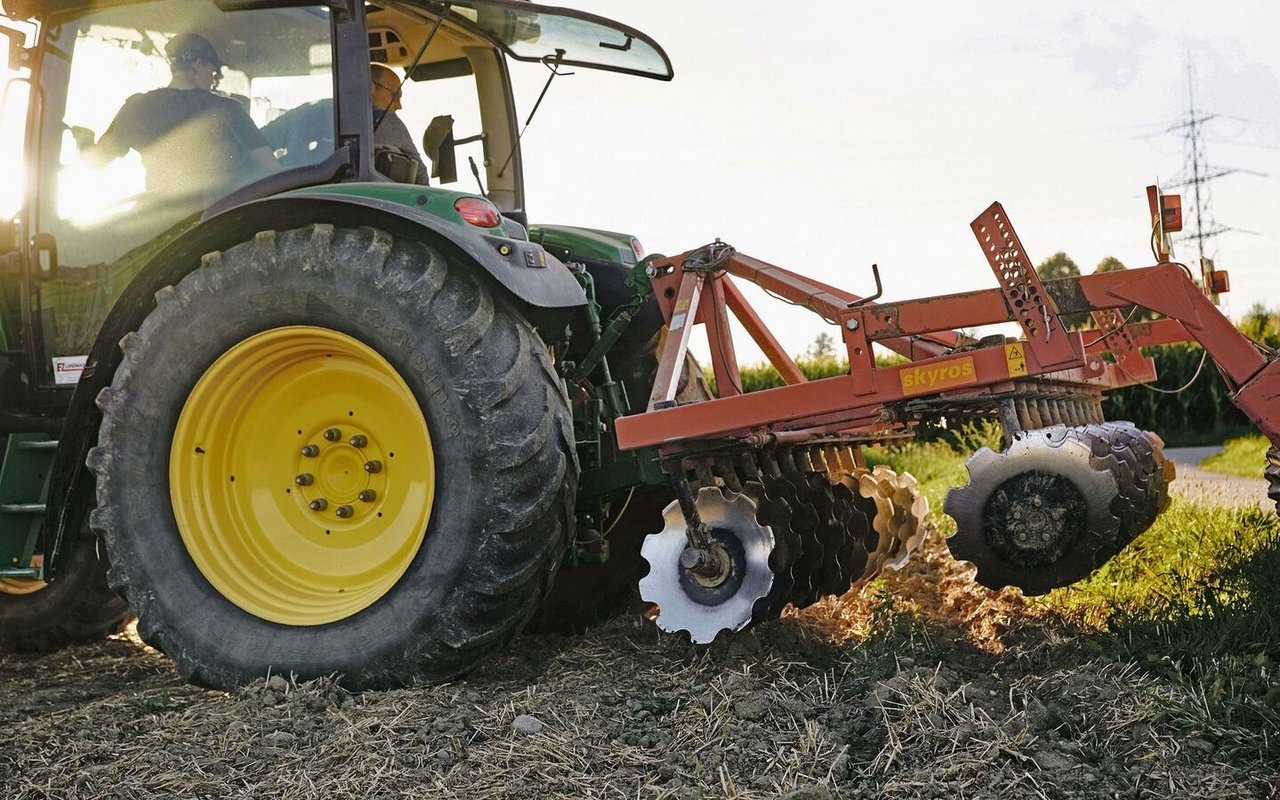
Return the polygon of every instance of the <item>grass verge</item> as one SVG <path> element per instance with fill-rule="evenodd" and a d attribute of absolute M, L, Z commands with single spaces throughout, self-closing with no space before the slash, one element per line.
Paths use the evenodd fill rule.
<path fill-rule="evenodd" d="M 1221 452 L 1204 460 L 1199 466 L 1206 470 L 1224 474 L 1255 478 L 1261 478 L 1266 464 L 1265 455 L 1269 445 L 1268 439 L 1260 435 L 1251 435 L 1227 440 Z"/>

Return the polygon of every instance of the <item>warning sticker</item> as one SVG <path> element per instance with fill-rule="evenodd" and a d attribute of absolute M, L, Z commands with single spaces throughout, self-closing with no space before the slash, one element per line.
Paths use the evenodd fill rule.
<path fill-rule="evenodd" d="M 72 385 L 78 382 L 85 366 L 88 356 L 71 356 L 69 357 L 53 357 L 52 362 L 55 385 Z"/>
<path fill-rule="evenodd" d="M 948 388 L 969 384 L 976 382 L 975 366 L 972 357 L 967 357 L 904 369 L 899 374 L 904 396 L 908 396 L 938 391 Z"/>
<path fill-rule="evenodd" d="M 1021 342 L 1014 343 L 1005 345 L 1007 368 L 1010 377 L 1022 377 L 1028 375 L 1025 354 L 1025 343 Z"/>

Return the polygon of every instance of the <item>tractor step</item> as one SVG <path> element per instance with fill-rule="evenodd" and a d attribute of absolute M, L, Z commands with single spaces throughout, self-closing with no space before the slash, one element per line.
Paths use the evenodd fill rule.
<path fill-rule="evenodd" d="M 18 503 L 16 504 L 0 504 L 0 513 L 11 514 L 34 514 L 43 513 L 46 508 L 46 504 L 42 503 Z"/>
<path fill-rule="evenodd" d="M 18 450 L 43 450 L 52 451 L 56 450 L 59 444 L 58 440 L 42 439 L 44 440 L 24 440 L 17 443 Z"/>
<path fill-rule="evenodd" d="M 0 470 L 0 578 L 16 578 L 39 579 L 43 577 L 43 566 L 32 566 L 37 539 L 46 508 L 50 469 L 59 442 L 44 434 L 14 433 L 9 436 Z"/>

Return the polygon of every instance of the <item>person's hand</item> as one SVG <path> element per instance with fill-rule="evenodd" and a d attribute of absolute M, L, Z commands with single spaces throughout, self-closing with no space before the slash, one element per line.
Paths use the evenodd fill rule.
<path fill-rule="evenodd" d="M 78 149 L 82 154 L 93 147 L 96 141 L 96 136 L 94 132 L 86 127 L 76 126 L 72 126 L 69 128 Z"/>

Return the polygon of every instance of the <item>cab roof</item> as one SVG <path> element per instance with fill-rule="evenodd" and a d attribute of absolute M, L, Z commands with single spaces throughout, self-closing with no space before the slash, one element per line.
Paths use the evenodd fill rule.
<path fill-rule="evenodd" d="M 518 61 L 556 63 L 568 66 L 600 69 L 662 80 L 671 80 L 673 72 L 668 56 L 652 38 L 629 26 L 587 12 L 518 0 L 457 0 L 447 3 L 449 21 L 478 34 Z M 99 10 L 106 6 L 131 4 L 143 0 L 0 0 L 5 14 L 12 18 L 39 20 L 81 10 Z M 375 0 L 365 5 L 371 17 L 383 10 L 400 12 L 405 18 L 436 19 L 441 4 L 427 0 Z M 269 0 L 213 0 L 218 7 L 226 11 L 287 5 Z M 349 0 L 312 0 L 313 5 L 345 8 Z"/>

